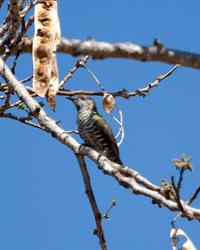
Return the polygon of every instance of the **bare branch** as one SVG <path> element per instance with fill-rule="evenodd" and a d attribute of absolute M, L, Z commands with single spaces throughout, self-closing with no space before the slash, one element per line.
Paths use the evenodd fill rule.
<path fill-rule="evenodd" d="M 139 89 L 139 87 L 136 91 L 130 92 L 124 92 L 124 90 L 116 92 L 109 92 L 107 93 L 111 95 L 114 97 L 121 97 L 127 99 L 133 96 L 137 96 L 138 95 L 144 97 L 148 94 L 150 89 L 158 86 L 159 82 L 166 78 L 167 77 L 175 70 L 179 67 L 179 65 L 175 65 L 170 71 L 163 76 L 162 75 L 157 77 L 154 83 L 149 83 L 145 88 Z M 88 95 L 99 96 L 103 96 L 105 92 L 87 91 L 81 90 L 75 91 L 62 89 L 57 92 L 57 95 L 72 96 L 81 94 Z M 68 80 L 77 69 L 77 66 L 75 66 L 65 78 L 61 81 L 60 86 L 62 87 L 65 82 L 66 78 Z M 1 84 L 0 87 L 0 91 L 6 91 L 8 88 L 6 84 Z M 35 93 L 32 88 L 31 88 L 27 86 L 26 88 L 29 92 L 31 94 L 35 94 Z M 31 79 L 33 77 L 30 77 L 21 82 L 21 83 L 27 81 Z"/>
<path fill-rule="evenodd" d="M 34 16 L 30 16 L 26 24 L 25 21 L 25 20 L 26 19 L 22 18 L 22 26 L 21 30 L 20 30 L 12 43 L 13 44 L 18 44 L 21 40 L 23 36 L 27 31 L 32 24 L 34 20 Z"/>
<path fill-rule="evenodd" d="M 19 49 L 17 54 L 14 60 L 14 62 L 11 68 L 11 71 L 14 75 L 15 73 L 15 69 L 17 62 L 17 60 L 20 54 L 20 49 Z"/>
<path fill-rule="evenodd" d="M 174 71 L 181 65 L 175 65 L 171 70 L 164 75 L 161 75 L 157 77 L 154 83 L 149 83 L 146 87 L 141 89 L 139 88 L 135 91 L 127 93 L 129 92 L 127 92 L 121 91 L 113 93 L 108 92 L 108 94 L 110 94 L 115 97 L 118 96 L 122 97 L 126 99 L 130 98 L 130 97 L 138 95 L 144 97 L 151 92 L 149 92 L 150 89 L 158 86 L 160 82 L 166 78 L 167 77 L 171 75 L 173 71 Z M 58 92 L 58 94 L 65 93 L 66 95 L 70 95 L 70 96 L 78 94 L 93 95 L 104 95 L 104 92 L 97 92 L 78 90 L 80 91 L 70 91 L 70 94 L 68 90 L 66 94 L 66 91 L 64 90 L 61 91 L 63 92 Z"/>
<path fill-rule="evenodd" d="M 131 95 L 133 94 L 136 95 L 140 95 L 144 97 L 146 96 L 146 93 L 149 94 L 149 90 L 152 88 L 157 87 L 159 85 L 160 81 L 164 80 L 166 77 L 170 76 L 173 72 L 174 71 L 181 65 L 177 64 L 171 69 L 171 70 L 164 75 L 161 75 L 157 77 L 155 82 L 153 83 L 148 83 L 150 84 L 146 87 L 142 89 L 138 88 L 137 91 L 135 91 L 131 93 L 128 94 Z"/>
<path fill-rule="evenodd" d="M 20 15 L 17 1 L 15 0 L 10 0 L 10 8 L 9 13 L 10 11 L 10 17 L 12 21 L 10 26 L 9 27 L 8 32 L 5 37 L 4 40 L 4 44 L 11 43 L 9 42 L 13 39 L 20 24 Z"/>
<path fill-rule="evenodd" d="M 131 43 L 117 43 L 113 44 L 105 42 L 99 42 L 92 40 L 87 41 L 75 40 L 76 39 L 70 40 L 62 37 L 57 49 L 57 52 L 70 54 L 74 56 L 87 55 L 91 56 L 94 59 L 119 58 L 123 58 L 137 60 L 145 62 L 150 61 L 157 61 L 170 64 L 181 64 L 182 66 L 200 69 L 200 55 L 198 54 L 181 51 L 164 47 L 164 45 L 161 49 L 159 45 L 146 46 L 142 46 Z M 24 44 L 22 49 L 22 53 L 32 53 L 32 44 L 33 38 L 27 36 L 24 40 Z M 5 51 L 4 45 L 0 45 L 0 54 L 2 55 Z M 12 50 L 12 54 L 16 54 L 16 50 Z"/>
<path fill-rule="evenodd" d="M 0 27 L 0 37 L 2 37 L 6 32 L 9 28 L 12 22 L 10 19 L 10 17 L 8 14 L 4 22 Z M 5 50 L 4 51 L 4 46 L 2 42 L 1 44 L 1 48 L 4 52 L 1 54 L 4 54 Z"/>
<path fill-rule="evenodd" d="M 179 191 L 180 189 L 175 185 L 174 180 L 174 176 L 171 176 L 171 182 L 176 194 L 176 199 L 178 203 L 180 210 L 184 212 L 183 209 L 180 199 Z"/>
<path fill-rule="evenodd" d="M 30 9 L 33 7 L 33 4 L 31 0 L 28 0 L 27 5 L 25 7 L 21 12 L 21 18 L 25 17 Z"/>
<path fill-rule="evenodd" d="M 6 99 L 4 104 L 1 108 L 0 106 L 0 115 L 4 113 L 4 111 L 5 111 L 9 108 L 10 104 L 9 102 L 10 100 L 10 94 L 11 94 L 10 90 L 8 90 L 6 95 Z"/>
<path fill-rule="evenodd" d="M 3 24 L 1 25 L 0 26 L 0 37 L 2 37 L 3 36 L 5 32 L 7 32 L 12 22 L 11 17 L 11 15 L 9 11 L 8 14 L 5 19 Z M 3 43 L 0 44 L 4 47 Z"/>
<path fill-rule="evenodd" d="M 104 156 L 100 154 L 93 149 L 85 146 L 80 147 L 80 144 L 69 134 L 56 124 L 58 123 L 50 118 L 45 112 L 39 104 L 30 95 L 26 89 L 15 77 L 11 72 L 2 59 L 0 57 L 0 73 L 3 78 L 7 82 L 8 86 L 14 90 L 20 99 L 22 101 L 23 101 L 30 111 L 33 116 L 38 120 L 39 124 L 55 138 L 59 141 L 64 144 L 68 147 L 76 154 L 82 154 L 87 156 L 97 164 L 98 166 L 104 173 L 113 177 L 117 180 L 119 184 L 127 188 L 130 188 L 134 193 L 146 196 L 150 198 L 156 203 L 160 206 L 164 206 L 173 211 L 180 211 L 179 205 L 177 201 L 171 198 L 167 199 L 161 191 L 161 188 L 154 185 L 147 180 L 143 177 L 138 174 L 134 175 L 134 170 L 127 167 L 123 167 L 115 163 L 111 162 Z M 195 218 L 200 222 L 200 210 L 192 207 L 182 200 L 180 200 L 184 212 L 182 216 L 187 218 L 190 220 Z M 140 182 L 143 186 L 139 185 Z M 147 188 L 148 185 L 151 188 Z"/>
<path fill-rule="evenodd" d="M 7 88 L 4 90 L 3 91 L 5 91 L 6 95 L 6 99 L 4 105 L 0 107 L 0 115 L 6 111 L 7 110 L 14 107 L 17 107 L 22 101 L 20 100 L 14 103 L 10 104 L 10 97 L 11 91 Z M 1 92 L 2 90 L 1 89 L 0 87 L 0 90 Z M 0 86 L 1 88 L 2 87 L 1 84 Z M 5 99 L 3 98 L 2 98 L 0 99 Z M 6 85 L 2 85 L 4 86 Z"/>
<path fill-rule="evenodd" d="M 86 165 L 84 160 L 84 156 L 80 154 L 76 154 L 76 157 L 79 163 L 85 187 L 85 191 L 87 195 L 90 202 L 90 204 L 92 208 L 96 223 L 97 229 L 97 235 L 99 238 L 100 243 L 102 250 L 106 250 L 107 249 L 103 231 L 102 224 L 101 222 L 102 218 L 101 213 L 100 213 L 96 203 L 94 195 L 91 187 L 89 174 L 88 173 Z"/>
<path fill-rule="evenodd" d="M 87 68 L 86 66 L 81 66 L 90 73 L 97 83 L 103 92 L 105 91 L 104 87 L 101 85 L 97 78 L 92 72 L 92 71 Z"/>
<path fill-rule="evenodd" d="M 0 9 L 2 5 L 4 1 L 5 0 L 0 0 Z"/>
<path fill-rule="evenodd" d="M 200 191 L 200 186 L 198 186 L 194 194 L 186 203 L 189 205 L 195 200 Z"/>
<path fill-rule="evenodd" d="M 25 0 L 18 0 L 18 5 L 20 12 L 23 8 L 23 5 Z"/>
<path fill-rule="evenodd" d="M 36 5 L 36 4 L 44 2 L 46 0 L 35 0 L 32 4 L 32 1 L 30 0 L 28 0 L 26 7 L 22 10 L 21 15 L 21 17 L 25 17 L 30 9 Z"/>
<path fill-rule="evenodd" d="M 186 204 L 190 205 L 196 198 L 200 191 L 200 186 L 198 186 L 194 194 L 186 203 Z M 172 220 L 171 224 L 174 225 L 174 223 L 182 214 L 182 212 L 181 212 Z"/>
<path fill-rule="evenodd" d="M 28 77 L 25 79 L 20 81 L 20 83 L 24 83 L 29 81 L 33 78 L 33 74 L 32 76 Z"/>
<path fill-rule="evenodd" d="M 82 58 L 79 60 L 77 60 L 76 64 L 69 72 L 60 83 L 59 86 L 58 90 L 59 89 L 61 89 L 67 81 L 71 78 L 73 74 L 79 67 L 83 67 L 85 63 L 87 63 L 88 58 L 89 60 L 89 56 L 84 57 L 86 58 Z"/>
<path fill-rule="evenodd" d="M 1 114 L 0 113 L 0 117 L 13 119 L 14 120 L 18 121 L 27 125 L 30 125 L 31 126 L 42 130 L 48 132 L 45 128 L 37 124 L 36 124 L 29 121 L 30 120 L 34 117 L 23 117 L 15 116 L 10 113 L 4 114 L 5 113 Z"/>

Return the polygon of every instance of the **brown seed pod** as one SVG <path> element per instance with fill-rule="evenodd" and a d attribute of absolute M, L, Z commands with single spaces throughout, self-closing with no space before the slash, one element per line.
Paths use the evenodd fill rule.
<path fill-rule="evenodd" d="M 54 95 L 55 98 L 58 87 L 58 72 L 56 60 L 56 56 L 54 52 L 58 43 L 60 39 L 60 27 L 58 18 L 57 13 L 57 2 L 52 0 L 47 0 L 42 3 L 36 4 L 35 9 L 35 33 L 33 43 L 33 66 L 34 70 L 33 77 L 33 88 L 36 93 L 41 97 L 43 97 L 47 94 L 47 98 Z M 48 96 L 47 92 L 49 88 L 52 88 Z"/>
<path fill-rule="evenodd" d="M 109 114 L 111 114 L 111 113 L 113 110 L 116 103 L 115 104 L 115 100 L 114 97 L 110 94 L 105 92 L 104 95 L 103 99 L 103 103 L 102 104 L 105 111 Z"/>

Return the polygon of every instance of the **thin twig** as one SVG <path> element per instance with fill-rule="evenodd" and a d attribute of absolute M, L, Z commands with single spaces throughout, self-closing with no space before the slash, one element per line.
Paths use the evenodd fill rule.
<path fill-rule="evenodd" d="M 90 178 L 87 169 L 84 159 L 84 156 L 79 154 L 76 154 L 76 157 L 79 163 L 85 187 L 85 191 L 87 195 L 90 202 L 90 204 L 92 208 L 96 223 L 97 229 L 97 235 L 99 238 L 100 243 L 102 250 L 106 250 L 107 249 L 105 239 L 101 221 L 102 217 L 97 206 L 95 199 L 90 182 Z"/>
<path fill-rule="evenodd" d="M 131 93 L 135 94 L 135 92 L 139 95 L 143 96 L 144 98 L 146 95 L 146 93 L 149 94 L 149 91 L 150 89 L 158 86 L 160 82 L 170 75 L 172 74 L 172 72 L 176 70 L 180 65 L 181 64 L 176 64 L 171 70 L 164 75 L 161 75 L 157 77 L 155 82 L 151 83 L 148 83 L 150 84 L 146 87 L 142 89 L 138 88 L 137 91 Z"/>
<path fill-rule="evenodd" d="M 183 174 L 186 169 L 185 168 L 181 168 L 180 170 L 180 174 L 178 182 L 176 186 L 177 189 L 180 190 L 182 181 L 183 181 Z"/>
<path fill-rule="evenodd" d="M 85 63 L 87 63 L 88 58 L 89 60 L 89 56 L 84 57 L 86 58 L 82 58 L 79 60 L 77 60 L 76 64 L 69 72 L 60 83 L 59 86 L 58 90 L 59 89 L 61 89 L 67 81 L 71 78 L 73 74 L 79 67 L 83 67 Z"/>
<path fill-rule="evenodd" d="M 93 71 L 90 71 L 87 67 L 83 65 L 82 67 L 88 71 L 93 77 L 99 86 L 102 90 L 104 93 L 105 90 L 103 86 L 102 86 L 96 77 L 92 72 Z"/>
<path fill-rule="evenodd" d="M 20 81 L 20 83 L 24 83 L 30 81 L 33 77 L 33 75 L 25 79 Z"/>
<path fill-rule="evenodd" d="M 108 92 L 108 94 L 110 94 L 114 97 L 121 97 L 127 99 L 128 99 L 133 96 L 139 96 L 146 97 L 149 92 L 150 89 L 158 86 L 160 81 L 161 81 L 170 75 L 173 71 L 177 69 L 180 65 L 175 65 L 170 71 L 163 76 L 159 76 L 157 77 L 155 82 L 153 83 L 148 84 L 145 88 L 140 89 L 140 88 L 135 91 L 127 93 L 126 91 L 122 90 L 123 91 L 113 92 Z M 79 91 L 65 90 L 61 90 L 56 94 L 60 95 L 73 96 L 73 95 L 82 94 L 86 95 L 103 96 L 104 94 L 104 92 L 91 91 L 77 90 Z"/>
<path fill-rule="evenodd" d="M 17 52 L 17 54 L 14 60 L 13 66 L 11 67 L 11 71 L 14 75 L 15 73 L 15 69 L 18 57 L 19 57 L 21 48 L 19 48 Z"/>
<path fill-rule="evenodd" d="M 190 205 L 195 199 L 199 193 L 200 191 L 200 186 L 198 186 L 194 194 L 186 203 L 186 204 Z"/>
<path fill-rule="evenodd" d="M 12 54 L 12 50 L 16 50 L 16 48 L 18 48 L 17 51 L 17 55 L 20 52 L 22 47 L 23 47 L 24 43 L 23 36 L 27 31 L 28 29 L 32 24 L 34 20 L 34 16 L 30 16 L 26 24 L 25 25 L 25 20 L 26 19 L 22 18 L 21 23 L 22 27 L 20 31 L 18 33 L 14 39 L 11 43 L 9 47 L 9 51 L 8 52 L 10 53 L 4 53 L 4 55 L 2 57 L 5 62 L 9 56 Z"/>
<path fill-rule="evenodd" d="M 26 16 L 29 10 L 36 5 L 36 4 L 45 2 L 45 0 L 37 0 L 32 3 L 32 1 L 30 0 L 28 0 L 26 7 L 22 10 L 21 15 L 22 18 Z"/>
<path fill-rule="evenodd" d="M 11 0 L 10 3 L 10 7 L 9 11 L 11 20 L 12 20 L 11 25 L 9 25 L 8 31 L 3 41 L 5 45 L 6 44 L 9 44 L 10 42 L 14 37 L 18 28 L 20 25 L 20 16 L 18 6 L 18 4 L 16 0 Z"/>
<path fill-rule="evenodd" d="M 20 31 L 19 31 L 14 40 L 12 43 L 12 47 L 16 47 L 14 46 L 15 44 L 18 45 L 19 43 L 22 39 L 22 38 L 32 24 L 34 20 L 34 16 L 30 16 L 26 24 L 25 25 L 25 20 L 23 17 L 21 21 L 22 27 Z M 24 40 L 21 45 L 20 43 L 20 45 L 22 48 L 24 44 Z"/>
<path fill-rule="evenodd" d="M 187 205 L 190 205 L 195 199 L 199 193 L 200 191 L 200 186 L 198 186 L 194 194 L 189 200 L 185 202 Z M 172 220 L 171 224 L 174 225 L 174 223 L 182 214 L 182 212 L 181 212 Z"/>
<path fill-rule="evenodd" d="M 177 188 L 174 182 L 174 176 L 171 176 L 171 182 L 176 194 L 176 199 L 178 203 L 180 209 L 183 213 L 184 210 L 180 200 L 179 189 L 180 188 Z"/>
<path fill-rule="evenodd" d="M 118 105 L 115 103 L 116 108 L 117 107 L 120 117 L 120 123 L 119 121 L 121 131 L 122 131 L 121 135 L 121 139 L 119 143 L 117 143 L 118 147 L 120 146 L 124 138 L 124 134 L 123 119 L 122 112 Z"/>
<path fill-rule="evenodd" d="M 0 37 L 2 37 L 8 30 L 12 22 L 10 16 L 10 12 L 6 17 L 4 22 L 1 26 L 0 24 Z"/>
<path fill-rule="evenodd" d="M 4 114 L 4 113 L 0 115 L 0 117 L 8 118 L 18 121 L 27 125 L 30 125 L 31 126 L 42 130 L 48 132 L 48 130 L 40 125 L 30 122 L 31 118 L 32 119 L 34 118 L 29 116 L 27 117 L 23 117 L 15 116 L 10 113 Z"/>
<path fill-rule="evenodd" d="M 11 92 L 9 89 L 6 94 L 6 99 L 4 104 L 1 108 L 0 106 L 0 116 L 2 114 L 9 108 L 10 104 L 10 102 L 9 104 Z"/>
<path fill-rule="evenodd" d="M 5 0 L 0 0 L 0 9 L 2 5 L 4 1 Z"/>
<path fill-rule="evenodd" d="M 62 96 L 71 96 L 83 94 L 84 95 L 99 96 L 103 96 L 104 94 L 104 92 L 98 91 L 87 91 L 81 90 L 75 91 L 62 89 L 57 92 L 57 95 Z M 149 84 L 148 86 L 142 89 L 139 90 L 143 92 L 139 92 L 138 91 L 137 89 L 136 91 L 127 93 L 128 92 L 124 92 L 124 90 L 116 92 L 108 92 L 108 94 L 110 94 L 114 97 L 121 97 L 127 99 L 131 98 L 129 97 L 137 96 L 137 95 L 145 97 L 146 95 L 144 92 L 147 92 L 147 89 L 149 89 Z M 1 85 L 0 87 L 0 91 L 4 91 L 7 89 L 7 85 Z M 31 94 L 35 93 L 31 87 L 26 86 L 26 88 L 29 92 Z M 61 82 L 59 86 L 59 88 L 62 87 L 65 82 L 64 81 L 65 77 Z M 165 77 L 166 79 L 166 75 L 173 70 L 174 71 L 176 66 L 166 74 Z M 66 77 L 67 79 L 71 77 L 67 76 L 71 74 L 70 72 Z M 151 84 L 151 88 L 155 87 L 155 86 Z M 76 66 L 73 68 L 74 69 Z"/>
<path fill-rule="evenodd" d="M 25 17 L 26 16 L 28 12 L 33 6 L 32 0 L 28 0 L 26 7 L 21 11 L 21 18 Z"/>
<path fill-rule="evenodd" d="M 73 130 L 70 130 L 68 131 L 65 132 L 69 134 L 71 133 L 80 134 L 79 131 Z"/>
<path fill-rule="evenodd" d="M 113 200 L 112 203 L 105 214 L 106 215 L 102 215 L 102 218 L 109 219 L 110 218 L 108 214 L 112 208 L 112 207 L 116 205 L 116 200 Z"/>

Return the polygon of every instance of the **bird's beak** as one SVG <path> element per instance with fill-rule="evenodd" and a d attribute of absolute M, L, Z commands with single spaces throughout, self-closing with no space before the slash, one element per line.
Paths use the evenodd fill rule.
<path fill-rule="evenodd" d="M 75 98 L 70 97 L 66 97 L 66 99 L 71 100 L 73 103 L 74 99 Z"/>

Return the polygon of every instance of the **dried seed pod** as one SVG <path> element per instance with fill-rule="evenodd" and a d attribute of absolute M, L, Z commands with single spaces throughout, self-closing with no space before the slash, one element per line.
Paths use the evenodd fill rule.
<path fill-rule="evenodd" d="M 116 103 L 115 104 L 115 100 L 114 97 L 110 94 L 105 92 L 104 95 L 103 99 L 103 103 L 102 104 L 105 111 L 109 114 L 111 114 L 112 110 L 113 110 Z"/>
<path fill-rule="evenodd" d="M 50 96 L 55 98 L 56 93 L 58 88 L 58 73 L 56 60 L 56 56 L 54 52 L 58 43 L 60 39 L 60 29 L 59 22 L 57 14 L 57 2 L 52 0 L 48 0 L 41 3 L 36 4 L 35 9 L 35 33 L 33 43 L 33 66 L 34 70 L 33 77 L 33 88 L 36 93 L 41 97 L 45 96 L 49 88 L 52 88 L 47 97 Z"/>

